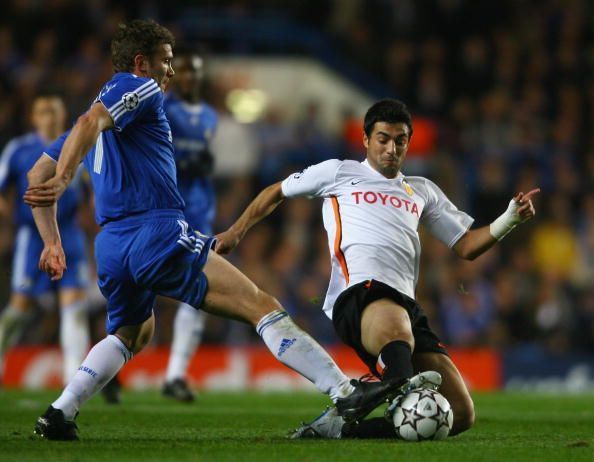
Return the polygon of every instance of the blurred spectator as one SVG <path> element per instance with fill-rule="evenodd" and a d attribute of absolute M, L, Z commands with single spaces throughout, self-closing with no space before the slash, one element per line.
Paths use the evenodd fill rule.
<path fill-rule="evenodd" d="M 490 327 L 494 318 L 493 287 L 472 264 L 467 261 L 460 260 L 455 263 L 454 269 L 445 276 L 442 299 L 439 305 L 439 309 L 441 313 L 444 338 L 447 344 L 473 346 L 483 344 Z"/>
<path fill-rule="evenodd" d="M 577 264 L 578 240 L 570 220 L 571 216 L 571 205 L 567 197 L 556 194 L 549 198 L 548 207 L 543 211 L 546 219 L 535 229 L 530 243 L 533 261 L 538 272 L 545 277 L 555 280 L 567 280 L 576 273 Z"/>

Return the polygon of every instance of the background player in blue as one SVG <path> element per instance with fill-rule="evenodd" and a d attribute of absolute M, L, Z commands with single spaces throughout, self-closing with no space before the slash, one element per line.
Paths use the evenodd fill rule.
<path fill-rule="evenodd" d="M 210 148 L 210 142 L 217 128 L 218 116 L 213 108 L 201 100 L 201 88 L 203 81 L 203 61 L 201 57 L 187 50 L 182 51 L 176 50 L 174 61 L 175 76 L 173 89 L 166 94 L 163 106 L 171 128 L 176 163 L 178 188 L 185 202 L 184 214 L 189 225 L 194 229 L 206 235 L 212 235 L 212 224 L 215 213 L 215 200 L 214 189 L 211 178 L 214 161 Z M 170 354 L 162 394 L 187 403 L 193 400 L 194 396 L 185 380 L 189 363 L 201 340 L 205 319 L 204 311 L 197 310 L 182 301 L 178 307 L 173 325 L 173 335 Z"/>
<path fill-rule="evenodd" d="M 63 354 L 63 379 L 66 384 L 74 374 L 89 348 L 89 331 L 86 300 L 86 289 L 88 285 L 88 276 L 84 234 L 77 224 L 77 209 L 82 198 L 78 180 L 73 182 L 60 199 L 58 210 L 58 221 L 64 244 L 64 249 L 69 261 L 69 267 L 60 281 L 53 282 L 38 267 L 39 255 L 43 248 L 43 242 L 36 228 L 30 208 L 20 200 L 27 187 L 27 173 L 43 153 L 44 149 L 65 130 L 66 112 L 62 98 L 54 92 L 40 94 L 33 100 L 31 116 L 34 131 L 11 141 L 5 148 L 0 161 L 0 212 L 8 213 L 9 203 L 13 203 L 13 215 L 16 228 L 16 236 L 12 270 L 11 295 L 7 306 L 0 316 L 0 376 L 3 372 L 3 362 L 6 351 L 19 337 L 39 296 L 52 290 L 56 290 L 61 311 L 60 324 L 60 343 Z M 9 199 L 13 192 L 17 200 Z"/>
<path fill-rule="evenodd" d="M 56 220 L 56 201 L 68 186 L 82 158 L 90 172 L 96 199 L 96 218 L 102 229 L 95 242 L 99 287 L 108 301 L 107 336 L 93 347 L 60 396 L 37 421 L 34 431 L 44 438 L 69 440 L 78 438 L 74 420 L 81 406 L 110 380 L 128 360 L 148 343 L 154 331 L 154 302 L 157 294 L 170 297 L 218 315 L 245 321 L 253 325 L 273 355 L 281 362 L 304 376 L 334 401 L 340 414 L 348 421 L 362 418 L 383 402 L 400 394 L 409 383 L 349 381 L 326 352 L 308 335 L 296 326 L 276 299 L 257 288 L 245 275 L 211 249 L 215 239 L 194 233 L 183 214 L 184 203 L 177 189 L 171 132 L 163 110 L 163 90 L 174 73 L 171 65 L 174 40 L 170 32 L 153 21 L 135 20 L 119 27 L 112 42 L 112 59 L 116 73 L 102 89 L 89 110 L 79 118 L 65 141 L 56 142 L 28 173 L 30 185 L 24 196 L 25 202 L 33 207 L 33 214 L 45 244 L 39 263 L 40 267 L 58 281 L 63 275 L 66 264 Z"/>

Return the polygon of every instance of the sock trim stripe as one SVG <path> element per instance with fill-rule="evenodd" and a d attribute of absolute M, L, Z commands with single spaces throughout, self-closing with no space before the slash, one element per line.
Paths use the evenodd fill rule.
<path fill-rule="evenodd" d="M 127 363 L 131 358 L 132 360 L 133 355 L 132 351 L 129 350 L 117 336 L 113 335 L 108 335 L 107 338 L 119 349 L 122 354 L 124 358 L 124 362 Z"/>
<path fill-rule="evenodd" d="M 262 319 L 259 323 L 257 327 L 257 332 L 261 337 L 263 333 L 266 328 L 282 319 L 283 318 L 288 316 L 288 313 L 284 311 L 280 311 L 278 312 L 274 312 L 267 316 Z M 269 318 L 272 314 L 273 316 Z"/>

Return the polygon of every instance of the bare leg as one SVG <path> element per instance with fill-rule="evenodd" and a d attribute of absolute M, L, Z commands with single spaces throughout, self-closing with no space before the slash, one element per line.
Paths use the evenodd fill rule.
<path fill-rule="evenodd" d="M 321 391 L 327 394 L 335 401 L 351 394 L 354 388 L 326 351 L 306 333 L 294 324 L 277 300 L 260 289 L 228 261 L 211 251 L 204 269 L 208 282 L 208 289 L 203 305 L 203 309 L 214 314 L 245 321 L 254 326 L 271 352 L 277 359 L 309 380 Z"/>
<path fill-rule="evenodd" d="M 453 362 L 448 356 L 438 353 L 415 353 L 412 358 L 415 372 L 430 370 L 436 371 L 441 374 L 443 381 L 439 391 L 450 403 L 452 407 L 454 415 L 454 421 L 450 436 L 466 431 L 473 425 L 475 420 L 474 405 L 472 399 L 461 375 Z"/>

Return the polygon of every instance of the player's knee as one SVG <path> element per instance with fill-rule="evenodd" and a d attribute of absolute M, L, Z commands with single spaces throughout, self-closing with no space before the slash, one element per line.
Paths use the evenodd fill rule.
<path fill-rule="evenodd" d="M 143 332 L 136 340 L 135 345 L 134 343 L 132 351 L 135 355 L 137 354 L 148 345 L 152 337 L 152 332 L 150 333 Z"/>
<path fill-rule="evenodd" d="M 135 354 L 139 353 L 150 341 L 154 333 L 155 326 L 154 319 L 154 315 L 153 315 L 140 325 L 130 326 L 126 326 L 119 328 L 115 335 L 119 338 L 129 351 Z"/>
<path fill-rule="evenodd" d="M 248 308 L 249 320 L 255 327 L 261 319 L 268 314 L 276 310 L 282 309 L 282 306 L 277 299 L 264 291 L 258 289 L 258 292 L 253 303 L 252 302 Z"/>
<path fill-rule="evenodd" d="M 370 353 L 375 354 L 379 354 L 383 348 L 385 346 L 394 341 L 403 341 L 409 344 L 412 352 L 415 344 L 413 335 L 409 330 L 400 328 L 397 326 L 376 324 L 373 329 L 367 329 L 362 332 L 362 340 L 363 344 Z"/>
<path fill-rule="evenodd" d="M 142 333 L 135 337 L 136 338 L 131 338 L 125 337 L 121 335 L 116 334 L 118 338 L 119 338 L 129 351 L 135 355 L 139 353 L 149 342 L 151 338 L 146 333 Z"/>
<path fill-rule="evenodd" d="M 454 408 L 454 421 L 452 429 L 450 433 L 451 436 L 461 433 L 469 429 L 474 425 L 475 419 L 475 414 L 474 405 L 471 398 L 469 398 L 458 404 Z"/>

